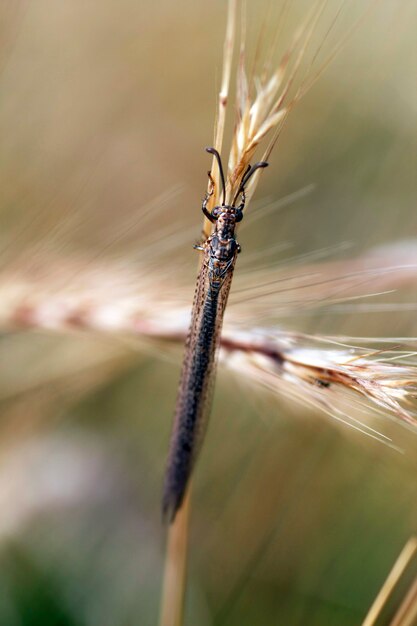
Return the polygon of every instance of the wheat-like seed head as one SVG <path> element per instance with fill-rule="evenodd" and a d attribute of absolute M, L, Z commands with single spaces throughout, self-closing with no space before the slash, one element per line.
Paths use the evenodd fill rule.
<path fill-rule="evenodd" d="M 416 425 L 417 360 L 415 339 L 392 339 L 388 342 L 372 339 L 312 337 L 262 325 L 256 326 L 249 320 L 260 315 L 260 307 L 279 309 L 279 293 L 275 294 L 273 306 L 270 300 L 272 287 L 286 279 L 279 271 L 261 286 L 255 274 L 257 315 L 253 312 L 244 298 L 237 298 L 232 305 L 232 321 L 226 320 L 221 347 L 220 360 L 225 366 L 256 386 L 324 412 L 354 429 L 387 443 L 387 437 L 368 424 L 370 412 L 394 416 L 404 423 Z M 183 345 L 187 333 L 189 321 L 188 287 L 177 284 L 171 286 L 169 277 L 164 288 L 165 300 L 161 300 L 161 283 L 156 284 L 145 264 L 135 272 L 121 267 L 100 266 L 97 262 L 90 271 L 85 270 L 74 278 L 74 267 L 68 264 L 57 273 L 33 284 L 24 274 L 15 272 L 11 281 L 3 280 L 0 290 L 1 302 L 0 328 L 5 331 L 13 329 L 41 329 L 56 333 L 87 332 L 121 341 L 125 349 L 137 348 L 170 356 L 171 346 Z M 389 289 L 406 281 L 415 281 L 416 265 L 402 265 L 401 245 L 383 249 L 385 254 L 371 253 L 342 263 L 317 265 L 315 271 L 320 276 L 313 301 L 317 306 L 333 299 L 332 284 L 339 271 L 338 288 L 344 283 L 346 292 L 355 286 L 342 274 L 355 276 L 357 291 L 362 283 L 368 289 L 367 273 L 359 270 L 364 264 L 369 267 L 369 259 L 375 256 L 372 277 L 378 276 L 378 285 Z M 300 289 L 300 284 L 289 271 L 290 286 L 295 281 L 295 290 Z M 300 278 L 311 276 L 311 266 L 309 271 L 299 269 Z M 364 416 L 361 398 L 366 404 L 367 410 Z M 44 259 L 48 266 L 58 264 Z M 250 274 L 243 282 L 251 281 Z"/>
<path fill-rule="evenodd" d="M 245 28 L 242 24 L 242 36 L 237 73 L 237 84 L 234 129 L 228 161 L 228 169 L 226 203 L 232 203 L 238 192 L 241 180 L 249 165 L 253 163 L 257 150 L 262 149 L 262 162 L 269 157 L 289 113 L 298 100 L 303 96 L 322 70 L 322 68 L 307 82 L 308 75 L 299 84 L 290 98 L 292 88 L 318 21 L 325 7 L 326 2 L 315 2 L 306 17 L 304 22 L 296 31 L 288 48 L 284 53 L 276 68 L 271 70 L 269 62 L 265 62 L 262 68 L 248 76 L 246 69 Z M 219 99 L 217 120 L 214 139 L 216 148 L 220 151 L 222 147 L 231 72 L 234 39 L 236 27 L 236 2 L 229 2 L 229 18 L 224 51 L 223 76 Z M 251 198 L 256 188 L 260 173 L 258 169 L 247 185 L 247 202 Z M 213 159 L 213 170 L 216 183 L 216 192 L 211 200 L 210 207 L 219 202 L 220 190 L 218 171 Z M 270 143 L 264 144 L 268 138 Z"/>

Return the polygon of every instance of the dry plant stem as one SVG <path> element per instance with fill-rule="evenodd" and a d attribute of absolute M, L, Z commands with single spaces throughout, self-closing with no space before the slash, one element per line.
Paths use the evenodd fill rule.
<path fill-rule="evenodd" d="M 189 484 L 182 506 L 176 515 L 174 522 L 169 525 L 167 548 L 165 560 L 165 565 L 163 587 L 161 602 L 161 613 L 159 626 L 182 626 L 183 622 L 185 593 L 186 587 L 186 576 L 188 533 L 189 518 L 190 510 L 190 497 L 191 485 Z"/>
<path fill-rule="evenodd" d="M 169 525 L 168 534 L 168 539 L 161 606 L 161 615 L 160 626 L 181 626 L 183 622 L 184 604 L 186 585 L 186 570 L 188 539 L 188 527 L 189 521 L 191 484 L 189 483 L 182 506 L 178 511 L 173 522 Z M 224 46 L 222 82 L 218 102 L 218 111 L 215 131 L 214 144 L 216 148 L 220 153 L 222 146 L 230 82 L 235 39 L 237 8 L 237 0 L 229 0 L 226 32 Z M 212 224 L 206 217 L 203 224 L 203 234 L 206 239 L 210 235 Z M 209 209 L 216 200 L 216 194 L 214 194 Z M 216 162 L 213 157 L 213 168 Z"/>
<path fill-rule="evenodd" d="M 239 372 L 239 378 L 245 377 L 277 394 L 287 396 L 315 407 L 335 417 L 335 389 L 355 392 L 357 400 L 365 399 L 369 407 L 387 416 L 391 415 L 416 427 L 415 391 L 417 387 L 416 346 L 417 338 L 392 338 L 387 341 L 380 338 L 314 337 L 272 328 L 260 333 L 259 329 L 250 327 L 244 330 L 228 326 L 222 336 L 220 359 L 230 368 Z M 31 329 L 66 334 L 72 332 L 91 332 L 103 337 L 118 338 L 132 348 L 132 337 L 137 337 L 141 349 L 154 353 L 156 345 L 161 351 L 170 350 L 170 344 L 184 343 L 187 333 L 188 319 L 185 310 L 171 305 L 169 317 L 158 318 L 150 297 L 144 310 L 138 302 L 126 309 L 122 300 L 119 305 L 113 302 L 111 307 L 99 302 L 86 304 L 82 298 L 75 297 L 74 302 L 46 299 L 46 306 L 28 299 L 7 302 L 7 293 L 4 293 L 3 304 L 8 309 L 3 320 L 5 331 Z M 345 417 L 352 407 L 348 402 Z M 352 418 L 348 422 L 360 424 Z"/>
<path fill-rule="evenodd" d="M 389 599 L 406 569 L 411 561 L 417 553 L 417 537 L 412 537 L 405 545 L 380 591 L 362 625 L 363 626 L 375 626 L 378 622 L 380 616 Z M 397 622 L 397 626 L 404 626 L 409 622 Z M 396 623 L 394 621 L 391 626 Z"/>
<path fill-rule="evenodd" d="M 166 557 L 162 599 L 161 604 L 161 615 L 160 626 L 180 626 L 183 622 L 183 612 L 186 584 L 186 571 L 188 528 L 190 505 L 190 494 L 191 488 L 189 484 L 182 506 L 176 515 L 175 519 L 168 529 L 168 543 Z M 222 82 L 218 98 L 218 110 L 215 130 L 214 145 L 219 152 L 221 152 L 225 124 L 227 104 L 229 92 L 235 39 L 237 8 L 237 0 L 229 0 L 226 31 L 224 44 Z M 212 226 L 211 222 L 205 217 L 203 224 L 203 235 L 206 239 L 210 234 Z M 210 210 L 216 200 L 216 194 L 214 194 L 209 205 Z M 217 165 L 214 157 L 212 169 Z"/>
<path fill-rule="evenodd" d="M 233 55 L 235 44 L 235 38 L 238 0 L 229 0 L 226 30 L 223 53 L 223 66 L 221 87 L 218 98 L 218 109 L 215 129 L 214 146 L 221 154 L 225 124 L 227 107 L 230 85 Z M 203 234 L 206 239 L 211 233 L 212 226 L 211 222 L 205 217 L 203 227 Z M 210 200 L 208 206 L 210 211 L 216 202 L 217 190 Z M 217 165 L 216 159 L 213 156 L 212 167 L 212 171 Z"/>
<path fill-rule="evenodd" d="M 401 604 L 399 609 L 390 624 L 390 626 L 412 626 L 416 624 L 417 620 L 417 577 L 413 583 L 409 591 Z"/>

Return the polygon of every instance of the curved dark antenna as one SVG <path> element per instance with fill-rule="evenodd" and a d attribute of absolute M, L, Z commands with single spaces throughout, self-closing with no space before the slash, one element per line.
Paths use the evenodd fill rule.
<path fill-rule="evenodd" d="M 219 169 L 221 181 L 222 183 L 222 204 L 224 207 L 225 203 L 225 195 L 226 191 L 225 180 L 222 164 L 220 155 L 218 151 L 214 148 L 212 147 L 208 147 L 207 146 L 206 151 L 214 155 L 217 161 Z"/>
<path fill-rule="evenodd" d="M 251 171 L 252 167 L 249 163 L 242 177 L 242 180 L 240 185 L 234 197 L 232 202 L 232 206 L 235 206 L 235 204 L 239 195 L 243 190 L 243 188 L 244 186 L 242 181 L 244 180 L 249 173 Z"/>
<path fill-rule="evenodd" d="M 253 166 L 249 165 L 244 174 L 242 178 L 241 183 L 237 191 L 233 200 L 233 207 L 239 195 L 243 192 L 246 185 L 249 180 L 255 172 L 256 170 L 267 167 L 269 164 L 266 162 L 258 162 Z"/>
<path fill-rule="evenodd" d="M 249 180 L 257 169 L 264 168 L 270 165 L 266 162 L 258 162 L 247 171 L 244 176 L 241 183 L 241 188 L 244 188 Z"/>

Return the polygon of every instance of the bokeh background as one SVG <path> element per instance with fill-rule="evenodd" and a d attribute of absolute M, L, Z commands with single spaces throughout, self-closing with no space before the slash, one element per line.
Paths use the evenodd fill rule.
<path fill-rule="evenodd" d="M 33 293 L 53 279 L 56 292 L 95 274 L 110 303 L 117 298 L 117 271 L 137 274 L 137 291 L 141 286 L 145 242 L 156 290 L 163 290 L 175 267 L 188 285 L 191 304 L 196 257 L 191 248 L 201 229 L 200 201 L 206 185 L 207 156 L 201 148 L 211 144 L 226 16 L 226 2 L 107 0 L 98 1 L 8 0 L 0 6 L 1 288 L 11 290 L 25 278 Z M 124 626 L 157 624 L 166 533 L 160 514 L 161 485 L 182 351 L 144 350 L 130 338 L 95 333 L 11 330 L 1 314 L 0 363 L 0 624 L 7 626 Z M 400 446 L 407 441 L 407 454 L 401 454 L 297 405 L 257 391 L 235 376 L 220 369 L 209 431 L 195 477 L 191 525 L 186 624 L 198 626 L 308 625 L 351 626 L 360 624 L 405 542 L 416 531 L 417 495 L 415 434 L 387 420 L 377 423 Z M 398 245 L 416 263 L 416 44 L 416 3 L 379 0 L 291 116 L 256 194 L 259 206 L 307 187 L 309 191 L 280 211 L 269 211 L 239 232 L 245 257 L 278 247 L 267 263 L 354 257 L 375 246 Z M 300 310 L 297 314 L 266 312 L 282 328 L 307 332 L 367 336 L 416 336 L 415 285 L 380 300 L 399 303 L 384 313 L 370 308 Z M 329 0 L 311 49 L 323 41 L 322 60 L 365 11 L 364 2 L 347 2 L 333 31 L 325 35 L 341 3 Z M 266 1 L 247 2 L 248 49 L 253 53 L 265 15 L 269 34 L 274 32 L 275 6 L 269 15 Z M 310 5 L 298 0 L 290 5 L 277 48 L 282 51 Z M 194 233 L 182 248 L 166 245 L 186 230 Z M 153 219 L 141 220 L 144 210 L 154 212 Z"/>

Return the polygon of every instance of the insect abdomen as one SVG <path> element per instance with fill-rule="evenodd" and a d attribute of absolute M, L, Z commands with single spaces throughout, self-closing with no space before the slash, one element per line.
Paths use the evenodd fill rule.
<path fill-rule="evenodd" d="M 199 328 L 190 330 L 196 333 L 196 342 L 189 361 L 185 365 L 180 385 L 181 391 L 181 400 L 176 412 L 171 440 L 163 494 L 163 516 L 172 522 L 183 500 L 187 485 L 197 453 L 200 448 L 205 431 L 205 418 L 207 403 L 210 398 L 210 383 L 215 365 L 216 339 L 216 321 L 218 310 L 218 290 L 212 288 L 205 299 L 199 322 Z"/>

